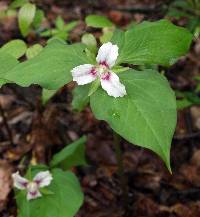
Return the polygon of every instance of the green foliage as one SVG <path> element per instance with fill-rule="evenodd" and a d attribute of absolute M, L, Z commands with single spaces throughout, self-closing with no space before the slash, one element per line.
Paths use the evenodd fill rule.
<path fill-rule="evenodd" d="M 34 20 L 35 15 L 36 11 L 36 7 L 35 5 L 30 3 L 27 3 L 25 4 L 20 8 L 18 18 L 19 27 L 21 32 L 24 37 L 28 35 L 29 31 L 31 25 Z"/>
<path fill-rule="evenodd" d="M 173 64 L 178 58 L 186 53 L 189 48 L 192 39 L 192 35 L 186 30 L 184 28 L 178 27 L 166 20 L 162 20 L 155 22 L 144 22 L 135 26 L 134 28 L 129 30 L 124 33 L 126 34 L 120 33 L 121 37 L 116 37 L 116 40 L 111 40 L 117 44 L 121 44 L 120 54 L 118 59 L 118 63 L 127 63 L 139 65 L 142 64 L 158 64 L 168 66 Z"/>
<path fill-rule="evenodd" d="M 63 169 L 63 170 L 67 170 L 74 166 L 86 165 L 87 164 L 85 158 L 85 147 L 86 137 L 84 136 L 78 140 L 68 145 L 59 152 L 53 156 L 52 161 L 51 159 L 50 166 L 53 167 L 59 167 Z"/>
<path fill-rule="evenodd" d="M 57 91 L 58 90 L 52 90 L 44 89 L 43 87 L 42 92 L 42 102 L 44 106 L 49 100 Z"/>
<path fill-rule="evenodd" d="M 1 51 L 1 48 L 0 51 L 0 86 L 1 86 L 6 83 L 7 83 L 9 82 L 5 79 L 4 78 L 6 73 L 13 68 L 18 64 L 18 60 L 14 57 L 8 53 L 4 52 Z"/>
<path fill-rule="evenodd" d="M 172 138 L 176 124 L 176 102 L 174 94 L 165 78 L 156 72 L 150 70 L 140 71 L 129 70 L 129 71 L 119 74 L 121 82 L 126 86 L 127 96 L 116 99 L 107 95 L 102 89 L 98 89 L 91 97 L 90 101 L 92 110 L 97 119 L 104 120 L 109 123 L 112 129 L 128 141 L 132 143 L 152 150 L 158 154 L 164 161 L 170 170 L 170 166 L 169 151 Z"/>
<path fill-rule="evenodd" d="M 52 184 L 45 189 L 40 191 L 43 193 L 42 197 L 36 199 L 31 201 L 27 201 L 26 196 L 26 191 L 21 191 L 17 192 L 16 197 L 17 203 L 19 210 L 18 217 L 42 217 L 46 216 L 59 217 L 74 217 L 76 213 L 82 204 L 83 202 L 83 194 L 81 190 L 80 185 L 75 175 L 71 172 L 65 172 L 59 169 L 53 169 L 51 172 L 53 176 Z M 35 170 L 35 172 L 33 168 L 32 173 L 38 172 L 45 169 Z M 52 192 L 50 193 L 47 192 Z"/>
<path fill-rule="evenodd" d="M 88 93 L 89 93 L 90 85 L 86 85 L 82 86 L 77 86 L 73 91 L 73 95 L 72 108 L 75 110 L 80 112 L 81 111 L 86 107 L 89 102 L 89 98 Z"/>
<path fill-rule="evenodd" d="M 87 46 L 87 50 L 88 48 L 92 53 L 96 54 L 97 50 L 97 42 L 95 37 L 91 34 L 87 33 L 88 34 L 84 34 L 81 39 L 82 43 L 86 45 Z"/>
<path fill-rule="evenodd" d="M 45 17 L 44 12 L 42 10 L 38 9 L 37 8 L 34 18 L 33 23 L 32 23 L 34 28 L 37 29 L 40 27 L 42 22 Z"/>
<path fill-rule="evenodd" d="M 3 52 L 7 53 L 11 55 L 17 59 L 23 56 L 25 53 L 27 49 L 26 43 L 24 41 L 17 39 L 16 40 L 12 40 L 4 45 L 0 48 L 0 51 Z"/>
<path fill-rule="evenodd" d="M 43 48 L 40 44 L 36 44 L 30 47 L 26 50 L 26 55 L 27 59 L 31 59 L 38 55 L 42 50 Z"/>
<path fill-rule="evenodd" d="M 55 27 L 57 28 L 50 29 L 43 31 L 40 35 L 44 37 L 50 37 L 57 38 L 65 40 L 69 39 L 68 38 L 69 32 L 71 31 L 77 26 L 78 22 L 76 21 L 69 22 L 68 24 L 65 24 L 64 19 L 63 21 L 62 17 L 58 16 L 55 22 Z"/>
<path fill-rule="evenodd" d="M 109 28 L 106 27 L 102 29 L 103 33 L 100 37 L 100 41 L 102 44 L 105 43 L 109 42 L 113 36 L 113 34 L 115 29 L 116 28 L 112 27 Z"/>
<path fill-rule="evenodd" d="M 167 16 L 172 17 L 174 17 L 178 19 L 185 18 L 187 18 L 188 21 L 186 26 L 190 31 L 194 33 L 196 30 L 196 29 L 200 27 L 200 0 L 176 0 L 172 2 L 168 10 L 167 15 Z"/>
<path fill-rule="evenodd" d="M 80 44 L 67 45 L 57 40 L 53 40 L 35 57 L 27 61 L 20 64 L 12 70 L 6 75 L 6 79 L 13 81 L 22 86 L 28 86 L 32 84 L 37 84 L 41 85 L 44 89 L 56 90 L 72 80 L 72 77 L 70 71 L 73 67 L 86 63 L 91 61 L 85 55 L 83 51 L 86 48 Z"/>
<path fill-rule="evenodd" d="M 109 96 L 100 88 L 96 88 L 100 85 L 94 82 L 88 89 L 84 87 L 76 88 L 74 94 L 73 107 L 80 111 L 88 102 L 88 95 L 92 94 L 90 98 L 90 103 L 95 116 L 99 119 L 107 121 L 110 125 L 112 129 L 130 142 L 150 149 L 157 153 L 164 161 L 170 170 L 170 161 L 169 157 L 171 140 L 174 132 L 176 121 L 176 103 L 174 95 L 169 85 L 164 77 L 157 72 L 149 70 L 144 70 L 140 72 L 132 70 L 125 71 L 125 69 L 116 64 L 114 71 L 119 73 L 121 81 L 126 87 L 127 92 L 127 96 L 120 98 L 114 98 Z M 135 26 L 129 30 L 125 32 L 116 29 L 114 33 L 111 41 L 119 46 L 119 56 L 117 60 L 117 64 L 125 63 L 140 65 L 161 65 L 168 66 L 174 63 L 177 59 L 188 51 L 192 38 L 192 34 L 182 27 L 178 27 L 166 20 L 154 22 L 144 22 Z M 8 80 L 13 81 L 22 86 L 28 86 L 32 84 L 39 84 L 44 88 L 50 90 L 56 90 L 72 80 L 71 69 L 79 65 L 91 63 L 94 64 L 94 54 L 82 44 L 67 45 L 60 40 L 52 40 L 36 57 L 18 65 L 5 74 L 4 78 Z M 58 20 L 57 25 L 60 29 L 63 25 L 62 20 Z"/>
<path fill-rule="evenodd" d="M 90 15 L 86 17 L 85 21 L 87 25 L 88 26 L 96 28 L 112 27 L 113 25 L 113 24 L 108 18 L 104 16 L 94 15 Z"/>
<path fill-rule="evenodd" d="M 10 9 L 16 9 L 23 6 L 25 3 L 28 3 L 28 0 L 14 0 L 9 6 Z"/>

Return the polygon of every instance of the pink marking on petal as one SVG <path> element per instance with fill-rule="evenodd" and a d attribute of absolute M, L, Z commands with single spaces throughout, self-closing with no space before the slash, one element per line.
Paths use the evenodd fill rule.
<path fill-rule="evenodd" d="M 20 184 L 26 188 L 28 184 L 28 182 L 19 182 Z"/>
<path fill-rule="evenodd" d="M 94 67 L 93 67 L 91 71 L 90 70 L 90 74 L 92 74 L 94 76 L 98 75 L 97 74 L 97 72 Z"/>
<path fill-rule="evenodd" d="M 99 64 L 104 66 L 108 68 L 109 68 L 109 66 L 106 61 L 103 61 L 99 63 Z"/>
<path fill-rule="evenodd" d="M 36 180 L 34 181 L 38 186 L 40 184 L 42 180 Z"/>
<path fill-rule="evenodd" d="M 35 192 L 29 192 L 33 197 L 37 195 L 37 191 L 33 191 Z"/>
<path fill-rule="evenodd" d="M 100 78 L 104 80 L 109 80 L 111 75 L 110 73 L 107 73 L 105 74 Z"/>

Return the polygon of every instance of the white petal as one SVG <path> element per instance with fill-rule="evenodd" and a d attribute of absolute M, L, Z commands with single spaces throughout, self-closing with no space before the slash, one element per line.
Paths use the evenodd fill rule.
<path fill-rule="evenodd" d="M 117 97 L 122 97 L 127 94 L 126 91 L 125 86 L 121 83 L 120 82 L 119 78 L 115 73 L 111 72 L 110 73 L 110 77 L 109 75 L 106 79 L 102 79 L 101 77 L 101 85 L 103 89 L 107 92 L 109 96 L 112 96 L 116 98 Z"/>
<path fill-rule="evenodd" d="M 26 189 L 29 182 L 28 180 L 19 175 L 19 172 L 15 172 L 17 173 L 12 174 L 12 176 L 14 183 L 14 187 L 15 187 L 21 190 L 24 189 Z"/>
<path fill-rule="evenodd" d="M 75 81 L 79 84 L 77 85 L 82 85 L 90 83 L 95 80 L 97 75 L 95 75 L 97 74 L 92 72 L 94 72 L 93 68 L 94 66 L 90 64 L 83 64 L 85 65 L 80 65 L 76 67 L 71 70 L 73 79 L 73 81 Z"/>
<path fill-rule="evenodd" d="M 114 45 L 110 42 L 103 44 L 100 48 L 98 52 L 98 54 L 96 58 L 96 60 L 100 65 L 100 63 L 104 63 L 105 65 L 105 63 L 111 68 L 113 66 L 114 66 L 118 56 L 118 46 L 116 45 Z"/>
<path fill-rule="evenodd" d="M 29 200 L 37 198 L 42 196 L 40 192 L 39 191 L 39 190 L 34 191 L 36 192 L 32 192 L 28 191 L 27 194 L 27 200 Z"/>
<path fill-rule="evenodd" d="M 48 171 L 43 171 L 45 172 L 40 172 L 34 177 L 33 181 L 37 183 L 39 187 L 41 187 L 48 186 L 51 182 L 53 178 L 50 172 Z"/>

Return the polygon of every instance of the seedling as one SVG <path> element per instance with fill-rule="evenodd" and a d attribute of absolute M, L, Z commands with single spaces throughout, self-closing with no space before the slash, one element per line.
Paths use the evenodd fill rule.
<path fill-rule="evenodd" d="M 55 28 L 47 30 L 41 33 L 40 35 L 44 37 L 53 38 L 58 38 L 66 41 L 68 38 L 70 31 L 71 31 L 77 26 L 78 22 L 76 21 L 68 22 L 70 23 L 66 24 L 65 23 L 61 16 L 57 17 L 56 21 L 55 22 Z"/>

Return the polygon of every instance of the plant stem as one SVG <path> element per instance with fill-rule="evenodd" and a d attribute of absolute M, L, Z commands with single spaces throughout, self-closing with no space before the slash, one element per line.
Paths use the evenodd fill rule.
<path fill-rule="evenodd" d="M 13 137 L 12 136 L 12 132 L 8 124 L 6 116 L 3 108 L 2 107 L 1 103 L 0 106 L 0 113 L 2 117 L 3 121 L 3 123 L 7 132 L 7 134 L 9 138 L 11 145 L 12 146 L 14 146 Z"/>
<path fill-rule="evenodd" d="M 121 147 L 121 138 L 117 133 L 113 132 L 114 141 L 115 149 L 115 153 L 117 161 L 118 170 L 118 174 L 120 181 L 120 186 L 122 191 L 123 197 L 123 204 L 126 209 L 128 205 L 128 189 L 127 180 L 124 173 L 124 168 L 122 152 Z"/>

